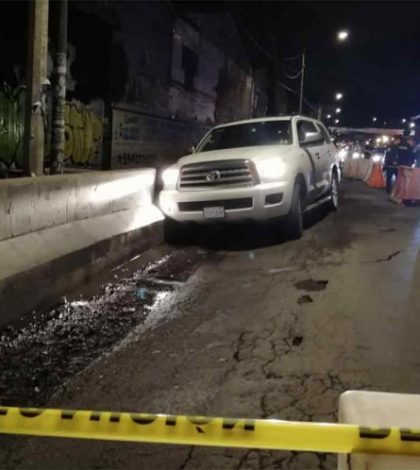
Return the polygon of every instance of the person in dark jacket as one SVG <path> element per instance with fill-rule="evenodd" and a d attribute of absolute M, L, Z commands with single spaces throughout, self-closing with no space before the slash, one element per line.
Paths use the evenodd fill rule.
<path fill-rule="evenodd" d="M 409 136 L 403 138 L 400 143 L 397 147 L 397 152 L 398 158 L 397 156 L 399 166 L 403 166 L 412 167 L 416 161 L 415 146 L 415 141 L 413 137 Z"/>
<path fill-rule="evenodd" d="M 386 190 L 387 194 L 390 194 L 392 190 L 392 181 L 394 176 L 397 177 L 399 162 L 399 158 L 398 149 L 401 143 L 401 139 L 398 135 L 391 146 L 387 151 L 385 155 L 384 165 L 384 169 L 386 173 Z"/>

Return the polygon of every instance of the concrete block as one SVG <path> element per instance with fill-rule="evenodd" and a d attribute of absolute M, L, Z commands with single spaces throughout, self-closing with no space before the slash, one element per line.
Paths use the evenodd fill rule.
<path fill-rule="evenodd" d="M 33 178 L 22 178 L 11 181 L 9 183 L 8 195 L 9 199 L 11 230 L 11 236 L 14 237 L 34 231 L 36 229 L 35 216 L 36 218 L 35 207 L 36 196 Z"/>
<path fill-rule="evenodd" d="M 8 186 L 7 181 L 0 181 L 0 241 L 11 237 L 11 228 L 10 213 L 9 215 L 10 209 L 10 201 L 8 195 Z"/>
<path fill-rule="evenodd" d="M 35 202 L 34 213 L 34 230 L 40 230 L 53 226 L 65 224 L 67 220 L 67 206 L 68 180 L 59 178 L 45 176 L 43 177 L 34 179 Z"/>
<path fill-rule="evenodd" d="M 347 391 L 340 396 L 339 409 L 339 422 L 364 426 L 397 427 L 418 429 L 418 425 L 420 418 L 420 395 L 377 392 L 353 391 Z M 348 460 L 346 456 L 340 455 L 338 461 L 338 470 L 409 470 L 420 469 L 420 457 L 414 456 L 370 454 L 352 454 Z"/>
<path fill-rule="evenodd" d="M 0 243 L 0 320 L 0 325 L 17 319 L 24 314 L 42 306 L 64 294 L 107 265 L 121 258 L 159 244 L 163 241 L 163 215 L 156 206 L 136 208 L 99 217 L 77 221 L 9 239 Z"/>

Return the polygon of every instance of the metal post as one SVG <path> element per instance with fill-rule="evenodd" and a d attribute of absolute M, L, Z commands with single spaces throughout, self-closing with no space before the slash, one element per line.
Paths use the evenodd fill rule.
<path fill-rule="evenodd" d="M 48 32 L 48 9 L 49 5 L 48 0 L 31 0 L 29 4 L 28 53 L 26 80 L 26 91 L 24 145 L 24 171 L 26 175 L 32 175 L 37 176 L 43 174 L 44 146 L 45 94 L 42 89 L 47 76 Z"/>
<path fill-rule="evenodd" d="M 52 3 L 51 10 L 52 17 L 54 21 L 53 44 L 53 66 L 52 81 L 53 91 L 52 114 L 51 156 L 51 174 L 58 174 L 63 173 L 64 165 L 65 143 L 65 128 L 64 115 L 66 92 L 66 81 L 67 69 L 66 65 L 67 53 L 67 24 L 68 4 L 67 0 L 57 0 Z"/>
<path fill-rule="evenodd" d="M 322 119 L 322 105 L 319 105 L 318 111 L 318 115 L 317 119 L 320 120 Z"/>
<path fill-rule="evenodd" d="M 299 109 L 299 114 L 303 113 L 302 112 L 303 102 L 303 94 L 304 82 L 305 62 L 305 56 L 306 54 L 305 49 L 302 54 L 302 60 L 301 77 L 300 90 Z"/>

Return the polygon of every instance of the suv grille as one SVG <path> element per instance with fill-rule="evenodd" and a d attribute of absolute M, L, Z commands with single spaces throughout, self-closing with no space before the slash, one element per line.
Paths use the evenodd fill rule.
<path fill-rule="evenodd" d="M 229 160 L 225 161 L 213 161 L 186 165 L 181 168 L 179 183 L 179 189 L 196 189 L 209 188 L 219 186 L 237 186 L 241 187 L 252 186 L 256 183 L 256 173 L 252 164 L 247 160 Z"/>

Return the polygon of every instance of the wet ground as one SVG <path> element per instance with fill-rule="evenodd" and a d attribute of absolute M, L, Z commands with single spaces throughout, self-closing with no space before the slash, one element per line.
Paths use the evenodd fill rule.
<path fill-rule="evenodd" d="M 4 404 L 114 410 L 331 421 L 336 421 L 339 394 L 348 389 L 359 389 L 417 393 L 420 388 L 420 315 L 420 265 L 417 258 L 420 241 L 420 209 L 400 207 L 388 202 L 383 193 L 356 182 L 344 182 L 342 210 L 330 215 L 321 208 L 307 216 L 307 229 L 302 240 L 289 243 L 268 227 L 213 229 L 199 234 L 190 246 L 164 247 L 124 262 L 58 304 L 52 311 L 34 315 L 31 321 L 0 332 L 0 400 Z M 156 446 L 118 443 L 3 437 L 0 441 L 0 468 L 169 469 L 333 469 L 336 465 L 335 455 Z"/>

